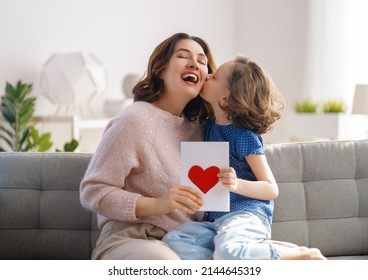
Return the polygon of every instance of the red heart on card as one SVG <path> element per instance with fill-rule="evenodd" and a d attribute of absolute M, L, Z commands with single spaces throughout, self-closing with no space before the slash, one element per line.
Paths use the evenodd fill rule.
<path fill-rule="evenodd" d="M 220 170 L 218 167 L 214 166 L 208 167 L 207 169 L 203 170 L 203 168 L 197 165 L 194 165 L 189 169 L 188 176 L 191 181 L 205 194 L 217 184 L 219 180 L 217 176 Z"/>

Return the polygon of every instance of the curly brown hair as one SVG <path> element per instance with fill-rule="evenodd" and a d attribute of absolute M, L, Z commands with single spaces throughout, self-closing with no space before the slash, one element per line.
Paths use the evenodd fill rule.
<path fill-rule="evenodd" d="M 168 64 L 170 59 L 173 54 L 175 45 L 179 41 L 185 39 L 195 40 L 203 49 L 204 52 L 207 57 L 208 64 L 207 65 L 209 74 L 214 72 L 216 69 L 216 64 L 208 44 L 202 39 L 198 37 L 189 35 L 185 33 L 176 33 L 166 39 L 157 46 L 151 55 L 149 60 L 146 75 L 134 86 L 133 91 L 134 101 L 145 101 L 150 103 L 159 99 L 163 93 L 163 80 L 159 77 Z M 191 121 L 199 120 L 201 122 L 205 121 L 209 114 L 209 110 L 207 104 L 198 96 L 188 103 L 184 109 L 183 113 L 186 118 Z"/>
<path fill-rule="evenodd" d="M 227 118 L 233 122 L 235 126 L 242 128 L 247 128 L 259 134 L 263 134 L 271 130 L 273 123 L 281 117 L 281 113 L 285 105 L 284 100 L 268 74 L 262 68 L 259 64 L 244 56 L 238 55 L 234 60 L 234 68 L 228 80 L 228 85 L 230 93 L 227 105 L 221 108 L 228 114 Z"/>

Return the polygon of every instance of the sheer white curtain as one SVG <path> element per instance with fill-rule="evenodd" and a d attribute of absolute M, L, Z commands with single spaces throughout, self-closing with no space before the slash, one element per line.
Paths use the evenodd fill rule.
<path fill-rule="evenodd" d="M 356 83 L 368 83 L 368 1 L 364 0 L 310 0 L 308 44 L 306 58 L 304 97 L 309 97 L 317 101 L 331 98 L 343 100 L 348 106 L 350 111 Z"/>

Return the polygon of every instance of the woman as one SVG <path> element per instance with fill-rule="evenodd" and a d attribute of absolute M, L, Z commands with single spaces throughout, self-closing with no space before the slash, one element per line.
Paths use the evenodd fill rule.
<path fill-rule="evenodd" d="M 146 77 L 134 87 L 133 92 L 135 102 L 112 120 L 107 126 L 101 142 L 92 159 L 80 187 L 80 199 L 84 207 L 98 214 L 98 225 L 102 230 L 91 259 L 180 259 L 161 239 L 165 233 L 176 228 L 179 224 L 189 221 L 197 221 L 203 219 L 203 213 L 194 211 L 202 205 L 201 195 L 188 186 L 180 186 L 180 141 L 199 141 L 204 139 L 201 124 L 207 117 L 207 109 L 198 95 L 208 74 L 214 72 L 215 64 L 210 50 L 206 42 L 199 38 L 183 33 L 177 33 L 168 38 L 156 47 L 149 60 Z"/>

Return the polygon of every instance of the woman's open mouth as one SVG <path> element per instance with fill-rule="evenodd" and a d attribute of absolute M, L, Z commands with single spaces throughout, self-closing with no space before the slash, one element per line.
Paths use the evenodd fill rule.
<path fill-rule="evenodd" d="M 191 82 L 192 83 L 197 84 L 198 80 L 198 77 L 194 74 L 189 73 L 182 75 L 182 79 L 187 82 Z"/>

